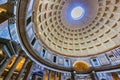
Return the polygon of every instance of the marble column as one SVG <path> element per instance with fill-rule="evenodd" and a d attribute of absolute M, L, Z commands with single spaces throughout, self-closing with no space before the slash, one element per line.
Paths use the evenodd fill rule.
<path fill-rule="evenodd" d="M 17 77 L 16 80 L 20 80 L 20 79 L 22 76 L 23 72 L 24 72 L 26 67 L 30 61 L 29 59 L 26 59 L 24 64 L 22 68 Z"/>
<path fill-rule="evenodd" d="M 47 69 L 44 73 L 43 80 L 49 80 L 49 71 Z"/>
<path fill-rule="evenodd" d="M 57 80 L 58 74 L 59 73 L 55 72 L 55 80 Z"/>
<path fill-rule="evenodd" d="M 5 60 L 7 61 L 0 67 L 0 76 L 1 76 L 5 69 L 11 61 L 12 59 L 13 58 L 9 58 Z"/>
<path fill-rule="evenodd" d="M 75 76 L 74 72 L 71 72 L 71 79 L 74 80 L 75 80 Z"/>
<path fill-rule="evenodd" d="M 92 71 L 91 75 L 92 79 L 93 80 L 98 80 L 97 76 L 95 71 Z"/>
<path fill-rule="evenodd" d="M 22 56 L 18 56 L 16 60 L 12 66 L 4 80 L 10 80 L 11 77 L 16 67 L 22 58 Z"/>
<path fill-rule="evenodd" d="M 48 80 L 52 79 L 51 78 L 51 71 L 49 69 Z"/>
<path fill-rule="evenodd" d="M 26 71 L 25 75 L 23 79 L 24 80 L 29 80 L 30 77 L 32 72 L 33 66 L 34 65 L 32 61 L 30 62 L 29 62 L 27 67 L 25 68 L 27 68 Z"/>

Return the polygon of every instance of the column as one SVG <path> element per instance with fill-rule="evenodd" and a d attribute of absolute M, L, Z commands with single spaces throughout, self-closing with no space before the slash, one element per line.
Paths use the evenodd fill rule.
<path fill-rule="evenodd" d="M 59 79 L 64 80 L 65 80 L 64 74 L 62 72 L 61 74 L 61 78 Z"/>
<path fill-rule="evenodd" d="M 61 80 L 61 73 L 60 72 L 56 72 L 55 80 Z"/>
<path fill-rule="evenodd" d="M 12 66 L 4 80 L 10 80 L 11 77 L 13 72 L 14 72 L 15 69 L 17 65 L 22 58 L 22 56 L 18 56 L 15 62 Z"/>
<path fill-rule="evenodd" d="M 57 80 L 58 72 L 55 72 L 55 80 Z"/>
<path fill-rule="evenodd" d="M 55 80 L 55 72 L 53 71 L 51 71 L 51 80 Z"/>
<path fill-rule="evenodd" d="M 16 79 L 16 80 L 20 80 L 20 79 L 22 76 L 23 72 L 24 72 L 26 67 L 30 61 L 29 59 L 26 59 L 21 71 L 19 73 Z"/>
<path fill-rule="evenodd" d="M 28 72 L 26 72 L 24 77 L 23 80 L 29 80 L 30 77 L 32 72 L 33 66 L 33 62 L 31 62 L 33 61 L 29 62 L 27 68 L 26 66 L 27 70 L 26 71 Z"/>
<path fill-rule="evenodd" d="M 8 58 L 7 60 L 6 58 L 6 62 L 0 67 L 0 76 L 1 76 L 7 66 L 11 61 L 12 58 Z"/>
<path fill-rule="evenodd" d="M 47 69 L 44 73 L 44 75 L 43 80 L 49 80 L 49 71 Z"/>
<path fill-rule="evenodd" d="M 61 73 L 59 73 L 59 80 L 61 80 Z"/>
<path fill-rule="evenodd" d="M 92 71 L 91 75 L 92 79 L 93 80 L 98 80 L 97 76 L 95 71 Z"/>
<path fill-rule="evenodd" d="M 48 80 L 51 80 L 51 71 L 49 69 Z"/>
<path fill-rule="evenodd" d="M 43 80 L 46 80 L 46 77 L 47 71 L 44 71 L 43 76 Z"/>
<path fill-rule="evenodd" d="M 75 80 L 75 77 L 74 72 L 71 72 L 71 79 L 74 80 Z"/>

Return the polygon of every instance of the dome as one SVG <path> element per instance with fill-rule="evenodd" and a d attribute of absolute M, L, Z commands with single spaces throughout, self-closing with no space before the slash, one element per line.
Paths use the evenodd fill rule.
<path fill-rule="evenodd" d="M 120 12 L 119 1 L 113 0 L 115 1 L 101 0 L 46 0 L 48 1 L 40 0 L 33 0 L 28 5 L 28 3 L 24 1 L 20 2 L 19 7 L 17 23 L 18 27 L 17 28 L 19 35 L 21 45 L 26 52 L 27 55 L 34 61 L 39 64 L 43 64 L 46 68 L 47 67 L 54 69 L 65 71 L 73 71 L 75 70 L 72 65 L 77 61 L 80 62 L 80 61 L 84 61 L 89 64 L 90 70 L 87 71 L 92 71 L 92 66 L 90 62 L 95 61 L 97 61 L 96 57 L 100 56 L 100 58 L 104 57 L 105 61 L 107 56 L 112 56 L 108 54 L 113 52 L 108 52 L 118 48 L 119 48 L 120 44 L 120 23 L 119 25 L 120 19 Z M 109 61 L 106 61 L 106 65 L 109 64 Z"/>
<path fill-rule="evenodd" d="M 13 0 L 0 0 L 0 67 L 0 80 L 89 80 L 120 80 L 120 0 Z"/>
<path fill-rule="evenodd" d="M 118 23 L 120 19 L 119 14 L 119 9 L 118 5 L 115 4 L 118 3 L 114 1 L 94 0 L 63 0 L 45 1 L 41 1 L 37 0 L 36 3 L 34 19 L 36 33 L 39 39 L 43 44 L 46 48 L 53 52 L 57 54 L 60 54 L 66 56 L 88 56 L 97 54 L 105 52 L 118 46 L 119 46 L 120 42 L 119 33 L 119 23 Z"/>

